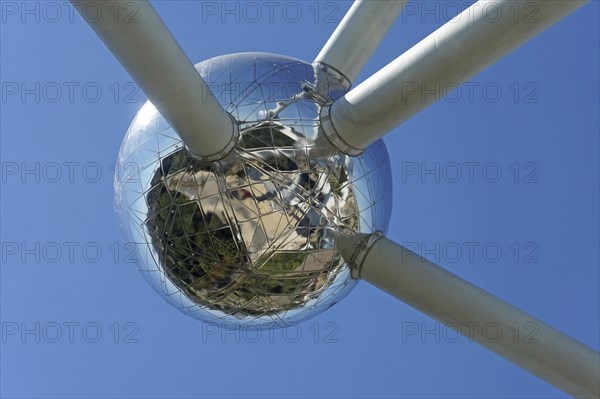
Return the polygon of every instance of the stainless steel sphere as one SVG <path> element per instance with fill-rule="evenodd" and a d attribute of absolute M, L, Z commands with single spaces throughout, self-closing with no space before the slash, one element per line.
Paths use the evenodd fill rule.
<path fill-rule="evenodd" d="M 124 238 L 137 245 L 140 270 L 150 283 L 167 301 L 187 314 L 207 322 L 235 324 L 273 324 L 285 326 L 318 314 L 343 298 L 355 284 L 348 267 L 336 249 L 335 231 L 370 232 L 387 229 L 391 211 L 392 187 L 388 154 L 383 141 L 378 141 L 357 157 L 320 152 L 314 142 L 319 135 L 319 112 L 322 106 L 344 94 L 349 85 L 344 77 L 323 65 L 314 66 L 292 58 L 262 53 L 244 53 L 217 57 L 195 65 L 214 95 L 239 124 L 240 140 L 237 148 L 225 160 L 212 164 L 203 164 L 186 150 L 181 140 L 149 102 L 139 111 L 128 130 L 119 153 L 115 179 L 115 204 Z"/>

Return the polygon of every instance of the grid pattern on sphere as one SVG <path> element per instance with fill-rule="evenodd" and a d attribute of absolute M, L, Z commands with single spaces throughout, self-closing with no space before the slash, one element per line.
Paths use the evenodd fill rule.
<path fill-rule="evenodd" d="M 116 202 L 125 238 L 138 244 L 141 269 L 151 284 L 171 303 L 185 312 L 206 321 L 219 322 L 287 325 L 319 313 L 344 297 L 354 285 L 347 266 L 336 250 L 334 234 L 339 229 L 367 232 L 386 228 L 391 206 L 391 188 L 387 152 L 382 142 L 378 142 L 357 158 L 338 154 L 321 158 L 312 156 L 311 147 L 319 132 L 318 116 L 321 107 L 341 94 L 346 88 L 339 78 L 303 62 L 286 57 L 258 54 L 242 54 L 219 57 L 198 64 L 197 68 L 217 98 L 239 123 L 241 136 L 238 148 L 225 160 L 209 165 L 201 164 L 184 149 L 180 139 L 149 103 L 144 106 L 130 127 L 120 152 L 118 171 L 124 172 L 115 180 Z"/>

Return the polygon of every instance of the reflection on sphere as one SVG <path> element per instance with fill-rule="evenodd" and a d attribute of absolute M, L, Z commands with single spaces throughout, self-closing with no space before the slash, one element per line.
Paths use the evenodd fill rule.
<path fill-rule="evenodd" d="M 313 66 L 292 58 L 262 53 L 245 53 L 218 57 L 199 63 L 196 67 L 220 103 L 238 121 L 241 139 L 235 151 L 220 162 L 208 165 L 200 162 L 185 149 L 181 140 L 149 102 L 145 104 L 132 122 L 121 147 L 115 181 L 115 203 L 125 240 L 137 244 L 140 270 L 150 283 L 166 300 L 186 313 L 208 322 L 236 324 L 273 324 L 284 326 L 314 316 L 342 299 L 355 284 L 348 267 L 336 249 L 335 231 L 367 232 L 386 230 L 391 210 L 391 181 L 388 155 L 383 141 L 378 141 L 356 158 L 341 154 L 319 155 L 314 150 L 319 128 L 319 112 L 322 106 L 344 94 L 349 85 L 343 76 L 323 66 Z"/>

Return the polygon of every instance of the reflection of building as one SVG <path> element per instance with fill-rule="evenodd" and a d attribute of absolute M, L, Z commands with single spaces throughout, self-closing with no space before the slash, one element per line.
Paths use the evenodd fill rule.
<path fill-rule="evenodd" d="M 343 223 L 349 224 L 347 228 L 356 228 L 358 215 L 352 191 L 341 183 L 347 182 L 346 169 L 341 157 L 333 157 L 327 162 L 298 162 L 299 156 L 307 159 L 306 150 L 296 145 L 301 138 L 288 129 L 263 126 L 248 129 L 242 133 L 243 146 L 233 160 L 209 167 L 201 166 L 184 151 L 179 151 L 164 159 L 153 180 L 151 198 L 162 206 L 151 210 L 147 221 L 159 253 L 164 254 L 163 264 L 169 279 L 195 302 L 242 316 L 270 314 L 297 307 L 314 298 L 343 264 L 334 247 L 326 244 L 328 231 Z"/>

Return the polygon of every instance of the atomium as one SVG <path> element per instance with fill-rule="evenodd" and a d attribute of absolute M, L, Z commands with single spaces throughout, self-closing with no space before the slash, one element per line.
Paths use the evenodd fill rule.
<path fill-rule="evenodd" d="M 537 23 L 531 23 L 530 18 L 513 18 L 513 0 L 479 0 L 355 87 L 349 90 L 408 1 L 356 1 L 311 64 L 287 57 L 262 53 L 242 53 L 213 58 L 194 67 L 149 1 L 136 1 L 135 23 L 129 18 L 114 18 L 114 11 L 131 6 L 130 1 L 72 0 L 73 5 L 152 102 L 144 105 L 130 126 L 120 150 L 115 181 L 115 201 L 125 239 L 138 247 L 140 270 L 154 288 L 171 304 L 199 320 L 233 327 L 286 326 L 315 315 L 343 299 L 361 278 L 447 326 L 472 323 L 483 325 L 492 320 L 505 327 L 518 323 L 539 326 L 539 343 L 525 346 L 505 335 L 490 344 L 484 333 L 468 334 L 471 339 L 576 397 L 599 397 L 599 353 L 384 236 L 391 214 L 391 173 L 387 150 L 380 138 L 434 102 L 418 90 L 406 90 L 406 83 L 431 86 L 437 97 L 448 94 L 442 88 L 460 84 L 582 6 L 586 1 L 531 1 Z M 93 6 L 98 17 L 90 21 L 86 6 Z M 493 5 L 498 18 L 491 22 L 487 10 Z"/>
<path fill-rule="evenodd" d="M 187 314 L 206 322 L 284 326 L 312 317 L 341 300 L 355 285 L 348 266 L 337 251 L 335 233 L 341 231 L 370 233 L 377 230 L 387 231 L 392 201 L 390 163 L 385 145 L 380 139 L 359 156 L 351 157 L 339 153 L 316 151 L 322 148 L 319 117 L 321 108 L 344 94 L 351 86 L 342 74 L 321 64 L 312 65 L 289 57 L 263 53 L 243 53 L 217 57 L 195 65 L 210 88 L 211 93 L 236 120 L 240 134 L 238 146 L 223 160 L 209 164 L 201 162 L 186 149 L 181 139 L 149 101 L 140 109 L 126 134 L 119 155 L 115 178 L 115 204 L 124 238 L 137 246 L 140 270 L 147 280 L 167 301 Z"/>

